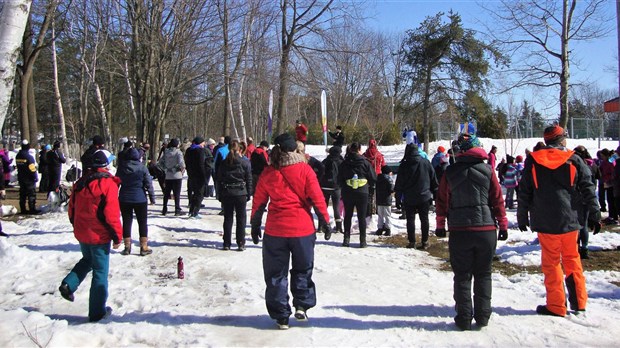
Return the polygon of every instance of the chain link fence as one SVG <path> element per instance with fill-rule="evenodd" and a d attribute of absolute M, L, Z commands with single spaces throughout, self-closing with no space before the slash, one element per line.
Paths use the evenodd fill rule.
<path fill-rule="evenodd" d="M 591 139 L 616 140 L 620 139 L 620 124 L 618 116 L 614 115 L 601 119 L 577 118 L 571 118 L 568 123 L 566 128 L 570 138 L 577 139 Z M 542 124 L 532 124 L 526 120 L 520 120 L 507 129 L 506 137 L 515 139 L 526 138 L 542 138 L 546 127 L 553 124 L 554 120 L 549 120 Z M 463 123 L 452 123 L 436 122 L 434 130 L 435 139 L 440 140 L 451 140 L 455 139 L 462 127 Z"/>

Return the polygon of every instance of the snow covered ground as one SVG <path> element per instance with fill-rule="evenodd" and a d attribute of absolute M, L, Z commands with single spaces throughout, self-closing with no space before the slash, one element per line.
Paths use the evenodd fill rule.
<path fill-rule="evenodd" d="M 610 283 L 620 281 L 620 270 L 586 272 L 589 299 L 587 313 L 560 318 L 535 315 L 536 305 L 544 304 L 545 291 L 541 274 L 519 274 L 509 277 L 493 274 L 493 313 L 489 326 L 478 331 L 460 332 L 453 326 L 452 273 L 437 270 L 441 262 L 423 251 L 392 247 L 377 243 L 374 235 L 369 236 L 369 248 L 359 250 L 357 230 L 352 235 L 352 248 L 341 248 L 342 235 L 337 234 L 329 241 L 317 239 L 314 277 L 319 304 L 308 312 L 309 322 L 299 323 L 292 319 L 290 331 L 278 331 L 265 309 L 260 245 L 253 245 L 248 237 L 246 252 L 221 251 L 223 217 L 218 216 L 219 204 L 212 198 L 207 199 L 199 220 L 160 215 L 161 198 L 156 205 L 149 207 L 149 232 L 153 255 L 140 257 L 134 244 L 134 255 L 121 256 L 118 249 L 111 254 L 108 304 L 114 311 L 111 317 L 95 324 L 87 322 L 89 276 L 76 292 L 73 304 L 62 299 L 57 289 L 61 280 L 81 256 L 66 213 L 51 213 L 15 222 L 3 221 L 3 229 L 12 236 L 0 240 L 0 345 L 4 347 L 31 347 L 36 345 L 52 347 L 131 346 L 522 346 L 615 346 L 620 332 L 620 288 Z M 508 213 L 511 223 L 508 241 L 498 243 L 498 253 L 502 261 L 523 265 L 539 265 L 540 253 L 534 234 L 518 232 L 513 211 Z M 541 139 L 522 140 L 509 152 L 503 141 L 482 139 L 485 149 L 494 144 L 499 147 L 498 156 L 521 154 Z M 614 249 L 620 245 L 620 234 L 606 232 L 590 237 L 591 249 Z M 398 161 L 402 156 L 404 146 L 379 147 L 389 161 Z M 181 255 L 185 263 L 185 280 L 176 279 L 176 262 Z M 583 143 L 594 155 L 598 146 L 597 141 L 569 141 L 569 148 Z M 395 233 L 405 233 L 405 222 L 394 215 Z M 323 146 L 309 146 L 308 151 L 321 159 L 325 155 Z M 430 156 L 439 144 L 447 148 L 448 142 L 431 144 Z M 615 148 L 616 142 L 603 142 L 602 147 Z M 137 227 L 134 222 L 134 235 L 137 240 Z M 373 222 L 368 231 L 375 231 Z M 430 228 L 434 230 L 433 215 Z"/>

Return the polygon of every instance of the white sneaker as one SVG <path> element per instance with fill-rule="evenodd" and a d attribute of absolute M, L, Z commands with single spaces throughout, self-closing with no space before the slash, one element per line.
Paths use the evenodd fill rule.
<path fill-rule="evenodd" d="M 301 308 L 297 308 L 296 311 L 294 315 L 297 320 L 300 321 L 307 321 L 308 319 L 307 315 L 305 310 Z"/>
<path fill-rule="evenodd" d="M 276 320 L 276 323 L 279 329 L 281 330 L 285 330 L 289 329 L 289 322 L 288 318 L 284 318 Z"/>

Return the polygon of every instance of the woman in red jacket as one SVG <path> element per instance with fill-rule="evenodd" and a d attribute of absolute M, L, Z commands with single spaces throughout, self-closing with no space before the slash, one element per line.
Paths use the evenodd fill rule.
<path fill-rule="evenodd" d="M 295 152 L 297 146 L 294 138 L 288 134 L 282 134 L 275 139 L 275 145 L 271 154 L 271 165 L 264 170 L 257 185 L 253 200 L 251 220 L 253 243 L 257 244 L 261 235 L 262 216 L 269 202 L 263 242 L 263 267 L 266 286 L 265 298 L 268 311 L 271 318 L 275 319 L 280 329 L 287 329 L 289 317 L 292 313 L 288 293 L 288 283 L 289 262 L 292 255 L 291 288 L 296 320 L 307 320 L 306 311 L 316 305 L 316 291 L 312 276 L 314 262 L 315 228 L 311 211 L 313 207 L 318 218 L 320 228 L 324 231 L 326 240 L 330 239 L 329 218 L 325 201 L 315 173 L 307 163 L 304 155 Z"/>
<path fill-rule="evenodd" d="M 101 151 L 96 151 L 93 156 L 91 167 L 73 186 L 72 192 L 69 203 L 69 218 L 74 228 L 74 235 L 79 242 L 82 254 L 82 258 L 62 281 L 59 291 L 63 298 L 69 301 L 74 302 L 74 293 L 90 271 L 93 271 L 90 291 L 89 304 L 89 321 L 96 322 L 110 315 L 111 309 L 106 304 L 108 293 L 108 282 L 110 241 L 112 241 L 114 250 L 119 248 L 122 238 L 122 230 L 120 218 L 120 210 L 118 197 L 120 180 L 107 171 L 108 159 L 105 153 Z"/>

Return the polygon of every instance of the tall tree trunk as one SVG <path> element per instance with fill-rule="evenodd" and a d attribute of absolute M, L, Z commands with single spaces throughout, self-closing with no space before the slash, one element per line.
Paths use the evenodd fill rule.
<path fill-rule="evenodd" d="M 430 103 L 431 81 L 432 77 L 431 70 L 430 66 L 425 73 L 426 75 L 424 90 L 423 105 L 423 124 L 424 146 L 424 151 L 428 152 L 429 138 L 429 132 L 430 116 L 429 118 L 430 110 Z"/>
<path fill-rule="evenodd" d="M 561 61 L 562 65 L 560 79 L 560 127 L 566 128 L 568 122 L 569 114 L 568 96 L 569 88 L 570 71 L 569 60 L 569 52 L 568 48 L 569 42 L 569 36 L 570 24 L 568 4 L 568 0 L 563 0 L 563 17 L 561 41 Z M 574 4 L 575 0 L 573 0 Z"/>
<path fill-rule="evenodd" d="M 11 98 L 15 78 L 16 64 L 18 58 L 23 36 L 28 18 L 31 4 L 31 0 L 24 0 L 20 1 L 6 1 L 0 2 L 0 128 L 2 130 Z"/>
<path fill-rule="evenodd" d="M 231 80 L 229 62 L 230 50 L 228 34 L 228 14 L 227 1 L 224 0 L 223 5 L 223 16 L 222 20 L 223 32 L 223 55 L 224 53 L 223 62 L 225 90 L 224 101 L 224 116 L 223 135 L 230 135 L 231 119 L 233 117 L 233 113 L 231 97 Z"/>
<path fill-rule="evenodd" d="M 38 117 L 37 117 L 35 96 L 34 87 L 33 75 L 30 74 L 28 85 L 28 110 L 29 132 L 29 138 L 31 143 L 34 148 L 38 142 L 38 127 L 37 123 Z"/>
<path fill-rule="evenodd" d="M 275 133 L 277 135 L 281 134 L 286 127 L 284 123 L 287 105 L 287 97 L 289 76 L 288 75 L 288 64 L 290 52 L 290 47 L 286 46 L 282 48 L 282 53 L 280 62 L 279 77 L 278 105 L 277 110 L 277 117 Z"/>
<path fill-rule="evenodd" d="M 20 82 L 20 116 L 21 124 L 20 122 L 21 139 L 28 139 L 30 132 L 30 126 L 28 114 L 28 82 L 30 78 L 30 73 L 26 73 L 21 75 Z"/>
<path fill-rule="evenodd" d="M 56 49 L 55 40 L 52 43 L 52 61 L 54 84 L 54 95 L 55 103 L 58 115 L 61 136 L 62 138 L 63 147 L 65 151 L 69 151 L 64 113 L 60 91 L 58 73 L 58 69 Z M 52 22 L 52 37 L 55 37 L 55 29 L 54 22 Z M 72 154 L 75 156 L 76 154 Z"/>
<path fill-rule="evenodd" d="M 245 72 L 243 73 L 240 79 L 239 85 L 238 100 L 238 105 L 241 133 L 242 131 L 242 140 L 245 141 L 247 140 L 247 136 L 246 131 L 244 118 L 243 109 L 242 95 L 243 87 L 245 79 Z"/>

